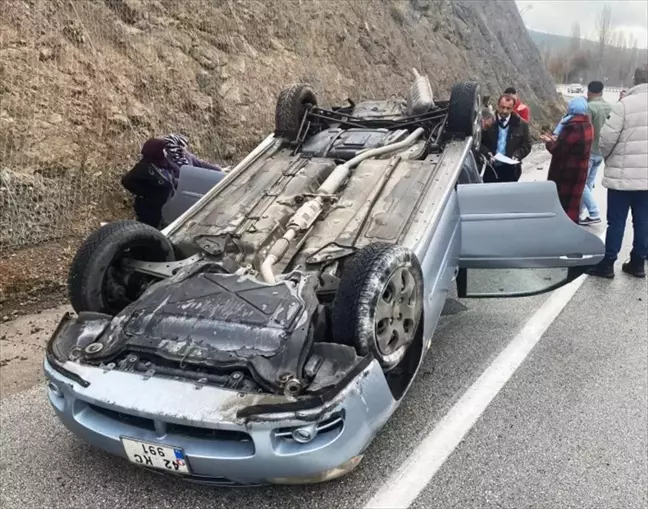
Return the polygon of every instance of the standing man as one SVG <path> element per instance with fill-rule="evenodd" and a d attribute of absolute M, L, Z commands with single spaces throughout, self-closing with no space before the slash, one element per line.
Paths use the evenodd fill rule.
<path fill-rule="evenodd" d="M 509 95 L 513 97 L 515 101 L 514 112 L 518 114 L 521 118 L 527 122 L 530 122 L 530 110 L 527 105 L 521 102 L 514 87 L 508 87 L 504 92 L 505 95 Z"/>
<path fill-rule="evenodd" d="M 603 160 L 603 158 L 600 152 L 599 143 L 600 132 L 608 117 L 612 109 L 612 105 L 606 102 L 602 97 L 603 93 L 604 85 L 601 81 L 593 81 L 588 84 L 588 90 L 587 94 L 588 102 L 588 111 L 594 130 L 594 136 L 592 142 L 587 178 L 585 187 L 583 191 L 581 207 L 581 218 L 578 222 L 582 225 L 601 223 L 600 212 L 593 196 L 593 190 L 598 169 Z"/>
<path fill-rule="evenodd" d="M 482 132 L 482 143 L 480 151 L 489 160 L 491 167 L 487 168 L 484 174 L 484 182 L 517 182 L 521 175 L 521 161 L 531 152 L 531 144 L 528 124 L 519 117 L 513 110 L 516 100 L 510 95 L 504 95 L 499 98 L 495 121 Z M 495 154 L 500 154 L 517 161 L 513 164 L 508 164 L 495 160 Z"/>
<path fill-rule="evenodd" d="M 608 189 L 607 208 L 606 255 L 603 260 L 588 271 L 590 275 L 609 278 L 614 278 L 614 264 L 620 251 L 629 210 L 632 211 L 634 237 L 630 260 L 622 265 L 622 271 L 639 278 L 645 278 L 645 261 L 648 256 L 648 67 L 635 70 L 634 82 L 635 86 L 628 90 L 624 99 L 615 105 L 607 122 L 602 128 L 600 136 L 600 151 L 605 160 L 603 186 Z"/>

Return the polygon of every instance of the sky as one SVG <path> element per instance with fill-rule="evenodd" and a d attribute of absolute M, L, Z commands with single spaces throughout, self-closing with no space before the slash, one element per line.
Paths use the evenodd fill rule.
<path fill-rule="evenodd" d="M 627 37 L 632 34 L 637 38 L 639 47 L 648 47 L 648 2 L 635 0 L 516 0 L 517 5 L 528 28 L 540 31 L 563 35 L 570 35 L 574 22 L 579 22 L 581 30 L 581 37 L 596 40 L 596 23 L 598 15 L 606 4 L 611 7 L 613 25 L 619 30 L 625 33 Z"/>

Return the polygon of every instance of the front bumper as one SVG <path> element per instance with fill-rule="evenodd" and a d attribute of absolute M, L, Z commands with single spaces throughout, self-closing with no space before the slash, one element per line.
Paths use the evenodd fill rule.
<path fill-rule="evenodd" d="M 127 458 L 119 437 L 124 437 L 183 448 L 192 474 L 180 476 L 189 480 L 220 485 L 253 485 L 273 483 L 313 482 L 330 479 L 346 473 L 356 466 L 365 450 L 397 406 L 379 364 L 374 360 L 333 398 L 318 408 L 284 411 L 277 404 L 272 413 L 241 418 L 236 414 L 243 408 L 277 401 L 276 397 L 247 394 L 211 386 L 198 387 L 193 383 L 80 365 L 68 361 L 62 367 L 66 370 L 56 369 L 45 359 L 44 370 L 49 382 L 48 397 L 58 417 L 70 431 L 89 443 L 113 454 Z M 319 430 L 313 440 L 307 443 L 299 443 L 292 438 L 291 430 L 298 427 L 308 427 Z"/>

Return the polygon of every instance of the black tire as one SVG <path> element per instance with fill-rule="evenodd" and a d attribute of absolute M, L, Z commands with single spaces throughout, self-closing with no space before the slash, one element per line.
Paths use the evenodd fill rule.
<path fill-rule="evenodd" d="M 389 371 L 398 365 L 404 357 L 409 346 L 415 339 L 423 311 L 423 276 L 419 261 L 413 252 L 401 246 L 382 243 L 374 243 L 360 250 L 356 253 L 345 268 L 332 305 L 332 335 L 335 342 L 354 346 L 359 355 L 366 355 L 370 353 L 379 361 L 384 371 Z M 409 274 L 407 287 L 411 285 L 411 293 L 407 299 L 407 303 L 396 302 L 397 296 L 405 295 L 394 289 L 394 283 L 399 280 L 400 275 Z M 389 310 L 389 319 L 383 310 Z"/>
<path fill-rule="evenodd" d="M 94 231 L 82 244 L 77 251 L 70 267 L 68 278 L 68 292 L 70 303 L 76 312 L 95 312 L 115 315 L 130 303 L 138 298 L 151 281 L 150 277 L 138 274 L 124 275 L 117 267 L 120 259 L 127 255 L 138 260 L 156 262 L 174 261 L 175 257 L 173 247 L 169 240 L 158 230 L 146 224 L 129 220 L 109 223 Z"/>
<path fill-rule="evenodd" d="M 277 100 L 275 114 L 275 137 L 282 138 L 292 141 L 296 141 L 304 115 L 309 107 L 317 105 L 317 100 L 314 92 L 309 84 L 295 84 L 281 91 Z"/>
<path fill-rule="evenodd" d="M 478 151 L 481 144 L 481 125 L 482 111 L 480 89 L 479 83 L 475 82 L 459 82 L 452 85 L 446 131 L 451 135 L 464 137 L 473 136 L 473 147 Z"/>

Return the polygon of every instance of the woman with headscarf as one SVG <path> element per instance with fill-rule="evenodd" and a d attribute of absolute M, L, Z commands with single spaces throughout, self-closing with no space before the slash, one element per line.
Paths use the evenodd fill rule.
<path fill-rule="evenodd" d="M 162 139 L 153 138 L 146 141 L 142 147 L 140 161 L 127 173 L 122 177 L 122 185 L 130 192 L 135 195 L 134 207 L 137 220 L 159 229 L 162 218 L 162 208 L 177 186 L 177 180 L 167 159 L 166 148 L 167 142 Z"/>
<path fill-rule="evenodd" d="M 170 168 L 173 173 L 175 178 L 179 178 L 180 168 L 186 165 L 209 169 L 219 171 L 223 171 L 220 167 L 200 159 L 188 150 L 188 141 L 184 136 L 177 134 L 169 134 L 162 139 L 166 142 L 165 151 Z"/>
<path fill-rule="evenodd" d="M 591 147 L 593 139 L 593 128 L 588 113 L 588 103 L 584 97 L 580 96 L 570 100 L 567 113 L 555 129 L 552 135 L 542 135 L 541 139 L 545 142 L 547 150 L 552 154 L 548 177 L 547 179 L 556 183 L 561 204 L 567 214 L 574 222 L 578 223 L 579 219 L 581 198 L 586 181 Z"/>

